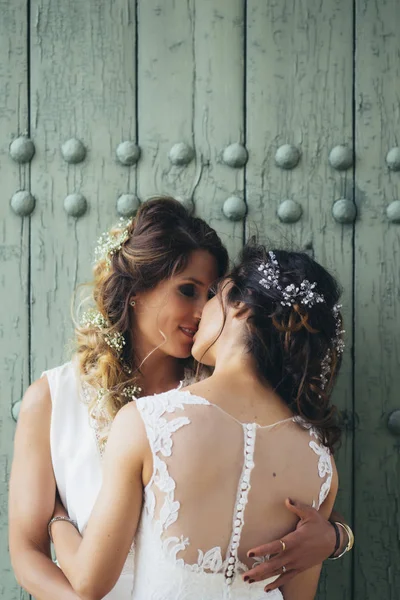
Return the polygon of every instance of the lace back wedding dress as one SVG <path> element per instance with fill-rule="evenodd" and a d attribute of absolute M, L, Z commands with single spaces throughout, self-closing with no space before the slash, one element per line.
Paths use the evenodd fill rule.
<path fill-rule="evenodd" d="M 235 600 L 260 600 L 266 597 L 264 590 L 266 582 L 244 583 L 241 575 L 255 563 L 246 554 L 249 549 L 285 535 L 295 524 L 295 517 L 284 507 L 284 498 L 292 496 L 318 508 L 327 496 L 332 478 L 332 465 L 329 451 L 321 444 L 317 432 L 294 417 L 262 428 L 254 423 L 240 423 L 217 406 L 184 390 L 174 390 L 156 396 L 140 398 L 136 404 L 143 420 L 153 457 L 153 476 L 145 489 L 143 510 L 135 544 L 135 569 L 133 600 L 219 600 L 224 598 Z M 275 590 L 267 595 L 272 600 L 282 599 L 281 591 Z"/>

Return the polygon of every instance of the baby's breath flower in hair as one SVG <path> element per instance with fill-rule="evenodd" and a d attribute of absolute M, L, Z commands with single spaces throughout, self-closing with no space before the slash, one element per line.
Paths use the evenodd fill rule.
<path fill-rule="evenodd" d="M 127 220 L 123 218 L 121 218 L 118 224 L 118 228 L 123 230 L 115 234 L 108 232 L 103 233 L 98 240 L 96 249 L 95 250 L 95 263 L 104 260 L 109 268 L 111 265 L 111 257 L 119 252 L 124 244 L 129 238 L 129 227 L 132 223 L 132 219 Z"/>
<path fill-rule="evenodd" d="M 111 326 L 110 322 L 96 309 L 91 309 L 82 314 L 81 326 L 86 328 L 93 327 L 102 331 L 110 328 Z M 107 344 L 119 354 L 120 354 L 126 342 L 124 336 L 119 332 L 104 332 L 104 338 Z"/>
<path fill-rule="evenodd" d="M 142 390 L 143 389 L 138 386 L 134 385 L 130 386 L 126 386 L 121 394 L 125 397 L 130 401 L 132 400 L 136 400 L 138 396 Z"/>

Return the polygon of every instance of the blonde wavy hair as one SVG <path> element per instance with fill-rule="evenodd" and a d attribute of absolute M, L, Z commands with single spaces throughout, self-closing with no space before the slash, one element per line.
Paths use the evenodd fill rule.
<path fill-rule="evenodd" d="M 127 230 L 120 227 L 113 228 L 107 236 L 112 248 L 114 240 L 117 249 L 99 258 L 94 267 L 94 278 L 91 284 L 90 300 L 92 307 L 100 313 L 107 326 L 101 328 L 90 322 L 79 324 L 79 316 L 76 320 L 75 333 L 75 355 L 82 384 L 86 391 L 90 390 L 88 401 L 90 415 L 103 427 L 111 422 L 120 408 L 132 398 L 132 389 L 137 386 L 140 367 L 136 359 L 132 308 L 129 303 L 135 294 L 152 289 L 158 284 L 184 269 L 192 252 L 196 250 L 207 250 L 216 260 L 219 277 L 224 276 L 229 262 L 227 252 L 215 231 L 203 220 L 190 215 L 180 202 L 170 197 L 159 196 L 146 201 L 139 209 L 136 216 L 127 226 Z M 123 336 L 124 345 L 119 353 L 108 341 L 117 334 Z"/>

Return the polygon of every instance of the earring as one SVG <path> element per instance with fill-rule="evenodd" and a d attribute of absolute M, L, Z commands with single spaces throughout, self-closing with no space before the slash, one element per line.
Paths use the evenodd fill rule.
<path fill-rule="evenodd" d="M 133 300 L 130 301 L 130 306 L 134 307 L 136 304 L 137 303 Z"/>

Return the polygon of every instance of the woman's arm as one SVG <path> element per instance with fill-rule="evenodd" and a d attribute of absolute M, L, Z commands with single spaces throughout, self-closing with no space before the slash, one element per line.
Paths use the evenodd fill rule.
<path fill-rule="evenodd" d="M 102 487 L 82 538 L 70 523 L 63 521 L 57 521 L 51 526 L 58 561 L 64 573 L 79 597 L 85 600 L 98 600 L 104 597 L 114 586 L 118 579 L 135 535 L 141 511 L 143 491 L 143 486 L 150 480 L 152 469 L 152 457 L 143 422 L 134 403 L 130 403 L 119 411 L 111 429 L 104 458 Z"/>
<path fill-rule="evenodd" d="M 50 434 L 51 400 L 47 379 L 44 377 L 31 385 L 25 394 L 20 411 L 14 444 L 14 454 L 10 482 L 9 505 L 9 544 L 12 564 L 18 583 L 38 600 L 80 600 L 60 569 L 52 562 L 47 527 L 48 522 L 53 512 L 56 488 L 50 453 Z"/>

